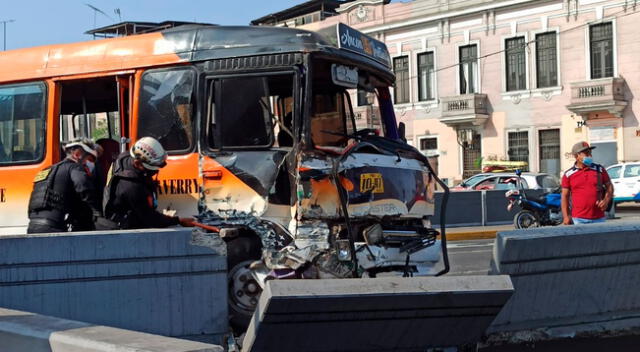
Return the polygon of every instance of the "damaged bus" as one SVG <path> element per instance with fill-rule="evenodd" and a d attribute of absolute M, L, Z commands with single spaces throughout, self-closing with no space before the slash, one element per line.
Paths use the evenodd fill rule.
<path fill-rule="evenodd" d="M 390 92 L 394 78 L 386 45 L 341 23 L 320 33 L 287 28 L 257 27 L 184 26 L 158 32 L 113 39 L 9 51 L 0 56 L 0 216 L 2 233 L 23 233 L 27 224 L 27 203 L 36 172 L 60 160 L 62 141 L 84 136 L 94 138 L 106 150 L 97 163 L 104 174 L 115 157 L 139 137 L 155 136 L 169 153 L 168 164 L 158 175 L 159 207 L 185 216 L 196 215 L 200 222 L 220 229 L 219 235 L 227 244 L 231 317 L 235 326 L 246 326 L 266 280 L 293 278 L 345 278 L 387 275 L 437 275 L 449 270 L 443 234 L 432 228 L 435 183 L 441 184 L 424 155 L 403 141 L 403 133 L 396 123 Z M 366 126 L 355 117 L 353 100 L 360 93 L 372 101 Z"/>

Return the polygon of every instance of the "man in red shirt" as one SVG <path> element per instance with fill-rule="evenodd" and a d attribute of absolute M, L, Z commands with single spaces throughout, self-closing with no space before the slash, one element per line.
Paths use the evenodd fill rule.
<path fill-rule="evenodd" d="M 562 202 L 563 224 L 568 225 L 572 223 L 579 224 L 604 222 L 606 218 L 604 213 L 613 195 L 613 187 L 605 168 L 598 164 L 593 163 L 591 150 L 595 148 L 590 146 L 585 142 L 578 142 L 572 148 L 572 153 L 576 160 L 574 166 L 565 172 L 562 178 Z M 569 215 L 569 205 L 571 202 L 571 215 Z"/>

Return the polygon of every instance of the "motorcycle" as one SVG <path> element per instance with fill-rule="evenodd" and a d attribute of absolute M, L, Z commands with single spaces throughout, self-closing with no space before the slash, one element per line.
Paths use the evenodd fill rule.
<path fill-rule="evenodd" d="M 505 193 L 505 196 L 509 201 L 507 208 L 509 212 L 516 204 L 522 208 L 514 217 L 514 225 L 516 229 L 523 229 L 542 226 L 556 226 L 562 224 L 563 219 L 561 208 L 561 199 L 560 188 L 551 192 L 547 192 L 537 197 L 528 197 L 525 191 L 521 186 L 523 182 L 517 182 L 519 186 L 515 190 L 510 190 Z M 521 172 L 516 171 L 519 180 Z"/>

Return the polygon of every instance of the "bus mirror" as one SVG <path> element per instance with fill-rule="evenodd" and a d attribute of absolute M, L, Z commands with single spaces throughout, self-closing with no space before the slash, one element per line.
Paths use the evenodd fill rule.
<path fill-rule="evenodd" d="M 407 142 L 406 137 L 406 126 L 404 122 L 400 122 L 398 126 L 398 131 L 399 137 L 402 141 L 406 143 Z"/>

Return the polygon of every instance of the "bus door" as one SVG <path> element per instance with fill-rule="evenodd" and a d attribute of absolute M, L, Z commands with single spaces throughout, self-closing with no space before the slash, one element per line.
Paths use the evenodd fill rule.
<path fill-rule="evenodd" d="M 163 211 L 168 215 L 191 216 L 198 214 L 199 189 L 198 184 L 198 156 L 195 140 L 196 102 L 197 72 L 192 66 L 180 66 L 170 68 L 152 69 L 141 73 L 137 79 L 139 83 L 138 98 L 134 105 L 134 109 L 137 113 L 137 118 L 132 124 L 133 134 L 137 139 L 147 136 L 156 138 L 163 146 L 169 155 L 166 166 L 159 173 L 157 177 L 158 187 L 158 210 Z"/>
<path fill-rule="evenodd" d="M 51 125 L 47 122 L 47 114 L 55 100 L 52 90 L 53 86 L 41 81 L 26 83 L 0 85 L 0 235 L 25 233 L 28 222 L 28 216 L 27 209 L 34 178 L 38 172 L 51 164 L 53 160 L 50 150 L 52 137 L 54 132 Z"/>
<path fill-rule="evenodd" d="M 261 216 L 286 226 L 291 218 L 292 168 L 295 158 L 292 152 L 296 139 L 294 117 L 299 109 L 297 89 L 298 75 L 295 71 L 276 72 L 212 77 L 207 83 L 208 113 L 205 129 L 207 134 L 206 145 L 201 148 L 206 154 L 202 163 L 203 187 L 203 199 L 208 209 L 218 216 Z"/>

